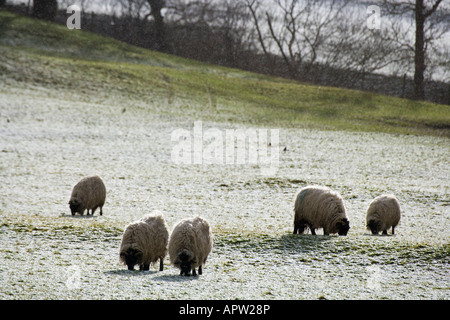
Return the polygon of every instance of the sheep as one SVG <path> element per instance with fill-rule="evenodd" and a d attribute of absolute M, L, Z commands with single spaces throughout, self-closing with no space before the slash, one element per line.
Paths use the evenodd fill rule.
<path fill-rule="evenodd" d="M 170 260 L 173 266 L 181 270 L 180 275 L 189 276 L 192 269 L 192 276 L 197 276 L 195 268 L 198 268 L 198 274 L 202 275 L 202 265 L 204 265 L 211 250 L 213 245 L 213 236 L 208 222 L 204 219 L 198 216 L 193 218 L 186 218 L 180 221 L 174 228 L 171 234 L 169 242 L 169 252 Z"/>
<path fill-rule="evenodd" d="M 337 233 L 340 235 L 347 235 L 350 228 L 349 221 L 346 216 L 346 211 L 343 200 L 339 194 L 326 187 L 316 186 L 308 186 L 303 188 L 296 194 L 294 204 L 294 234 L 302 234 L 306 228 L 310 229 L 312 234 L 316 235 L 315 228 L 323 228 L 324 235 Z"/>
<path fill-rule="evenodd" d="M 104 184 L 102 180 L 99 176 L 90 176 L 84 178 L 77 183 L 73 188 L 70 200 L 69 205 L 72 215 L 75 215 L 77 212 L 83 215 L 85 209 L 87 209 L 87 215 L 89 215 L 89 209 L 91 209 L 91 214 L 94 215 L 94 213 L 99 206 L 100 210 L 100 215 L 103 215 L 102 208 L 105 202 L 106 194 L 106 189 Z"/>
<path fill-rule="evenodd" d="M 368 230 L 371 230 L 372 234 L 377 235 L 381 230 L 383 235 L 387 235 L 387 229 L 392 227 L 392 234 L 394 234 L 394 230 L 400 221 L 401 213 L 400 205 L 397 199 L 394 195 L 390 194 L 385 194 L 380 196 L 379 196 L 372 200 L 367 210 L 366 221 L 367 225 L 366 226 Z"/>
<path fill-rule="evenodd" d="M 167 253 L 167 249 L 169 234 L 168 228 L 162 213 L 156 210 L 151 214 L 147 215 L 137 221 L 133 222 L 126 226 L 123 234 L 119 252 L 120 260 L 123 264 L 127 265 L 128 270 L 134 270 L 134 265 L 139 265 L 140 270 L 147 271 L 149 270 L 150 264 L 155 264 L 159 258 L 160 260 L 160 265 L 159 270 L 163 272 L 163 261 Z"/>

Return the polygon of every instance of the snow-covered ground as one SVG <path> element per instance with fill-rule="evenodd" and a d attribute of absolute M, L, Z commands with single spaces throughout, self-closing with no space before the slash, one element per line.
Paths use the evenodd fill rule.
<path fill-rule="evenodd" d="M 203 138 L 209 128 L 225 137 L 228 129 L 279 130 L 278 165 L 271 175 L 263 174 L 259 164 L 207 164 L 175 163 L 172 153 L 178 142 L 172 140 L 173 133 L 182 128 L 194 141 L 194 121 L 202 121 L 201 116 L 191 115 L 186 117 L 154 112 L 160 102 L 156 98 L 144 106 L 111 99 L 100 102 L 81 102 L 63 90 L 59 95 L 37 88 L 2 87 L 0 94 L 0 299 L 129 299 L 314 299 L 318 298 L 345 299 L 387 298 L 391 299 L 449 299 L 450 207 L 450 144 L 448 138 L 277 128 L 255 128 L 250 125 L 203 121 Z M 166 257 L 164 272 L 158 272 L 156 267 L 147 272 L 129 271 L 118 262 L 118 251 L 122 230 L 128 223 L 155 209 L 162 211 L 171 229 L 181 218 L 199 214 L 210 221 L 215 235 L 215 245 L 201 277 L 181 277 Z M 351 228 L 347 237 L 329 236 L 293 235 L 293 198 L 297 190 L 308 184 L 324 184 L 340 192 L 346 203 Z M 73 186 L 85 175 L 100 174 L 108 188 L 103 217 L 72 217 L 67 204 Z M 386 192 L 393 192 L 402 204 L 403 216 L 394 236 L 372 236 L 365 228 L 365 211 L 372 198 Z M 204 150 L 212 141 L 202 140 Z"/>

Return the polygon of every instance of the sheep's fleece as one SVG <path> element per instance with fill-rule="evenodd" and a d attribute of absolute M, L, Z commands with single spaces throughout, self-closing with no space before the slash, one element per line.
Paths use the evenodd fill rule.
<path fill-rule="evenodd" d="M 143 218 L 135 222 L 129 224 L 124 231 L 120 248 L 120 260 L 127 265 L 129 270 L 133 270 L 134 265 L 139 265 L 141 270 L 149 270 L 149 265 L 155 263 L 160 258 L 160 271 L 163 271 L 163 260 L 167 253 L 167 249 L 169 234 L 167 226 L 164 217 L 159 211 L 155 211 L 153 214 L 144 216 Z"/>
<path fill-rule="evenodd" d="M 170 237 L 169 244 L 169 252 L 170 260 L 173 265 L 181 270 L 180 274 L 188 276 L 192 270 L 193 275 L 197 275 L 195 269 L 198 267 L 199 274 L 202 274 L 202 265 L 204 265 L 211 250 L 213 245 L 213 236 L 208 222 L 204 219 L 198 216 L 193 218 L 187 218 L 180 221 L 174 228 Z"/>
<path fill-rule="evenodd" d="M 394 234 L 394 229 L 398 224 L 400 220 L 401 216 L 401 210 L 400 205 L 397 199 L 394 195 L 390 194 L 386 194 L 377 197 L 373 199 L 368 208 L 366 218 L 367 228 L 371 230 L 372 234 L 378 234 L 381 230 L 386 236 L 388 228 L 392 227 L 392 234 Z"/>
<path fill-rule="evenodd" d="M 299 233 L 303 233 L 306 228 L 311 229 L 311 233 L 315 235 L 315 229 L 319 228 L 323 228 L 325 235 L 336 233 L 340 235 L 346 235 L 349 229 L 349 222 L 346 216 L 346 211 L 343 199 L 338 193 L 326 187 L 318 186 L 308 186 L 300 190 L 296 195 L 294 205 L 294 234 Z"/>

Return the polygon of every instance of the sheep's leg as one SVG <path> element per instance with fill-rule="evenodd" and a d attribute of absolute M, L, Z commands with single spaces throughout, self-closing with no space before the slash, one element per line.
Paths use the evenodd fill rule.
<path fill-rule="evenodd" d="M 102 211 L 102 206 L 100 206 L 100 214 L 101 216 L 103 212 Z"/>
<path fill-rule="evenodd" d="M 296 224 L 294 228 L 294 234 L 303 234 L 305 230 L 306 226 L 306 225 L 299 223 L 300 224 Z"/>
<path fill-rule="evenodd" d="M 394 232 L 395 226 L 393 226 L 392 229 L 392 235 L 396 234 Z"/>
<path fill-rule="evenodd" d="M 202 275 L 202 266 L 200 265 L 198 269 L 198 274 L 201 275 Z"/>
<path fill-rule="evenodd" d="M 294 221 L 294 229 L 293 234 L 301 233 L 300 230 L 301 226 L 300 225 L 297 221 Z"/>
<path fill-rule="evenodd" d="M 140 270 L 145 271 L 149 271 L 149 264 L 144 264 L 140 266 Z"/>
<path fill-rule="evenodd" d="M 314 228 L 310 228 L 311 230 L 312 235 L 316 235 L 315 229 Z"/>
<path fill-rule="evenodd" d="M 96 212 L 97 207 L 96 207 L 92 209 L 91 210 L 91 214 L 93 217 L 95 210 Z"/>
<path fill-rule="evenodd" d="M 383 230 L 382 234 L 385 235 L 387 235 L 387 230 Z"/>
<path fill-rule="evenodd" d="M 305 222 L 306 221 L 301 220 L 299 221 L 295 221 L 294 224 L 294 234 L 303 234 L 307 226 Z"/>
<path fill-rule="evenodd" d="M 163 271 L 163 257 L 160 257 L 160 266 L 159 271 Z"/>
<path fill-rule="evenodd" d="M 194 266 L 192 269 L 192 274 L 193 276 L 197 276 L 197 274 Z"/>

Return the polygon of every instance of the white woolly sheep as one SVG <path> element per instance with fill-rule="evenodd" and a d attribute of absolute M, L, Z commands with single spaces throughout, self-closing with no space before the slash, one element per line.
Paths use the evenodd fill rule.
<path fill-rule="evenodd" d="M 326 187 L 316 186 L 310 186 L 300 189 L 295 197 L 294 208 L 294 234 L 302 234 L 306 228 L 310 229 L 312 234 L 315 235 L 315 229 L 323 227 L 324 235 L 336 233 L 340 235 L 347 235 L 350 228 L 349 221 L 346 216 L 346 211 L 343 200 L 339 194 Z"/>
<path fill-rule="evenodd" d="M 135 222 L 131 223 L 126 227 L 122 237 L 122 242 L 120 248 L 120 261 L 128 266 L 128 270 L 134 270 L 134 265 L 139 265 L 140 270 L 148 271 L 150 264 L 155 264 L 158 259 L 160 259 L 160 266 L 159 270 L 163 272 L 163 260 L 167 253 L 167 249 L 169 233 L 164 217 L 159 211 L 155 211 L 153 214 L 144 216 L 143 218 Z"/>
<path fill-rule="evenodd" d="M 106 189 L 104 184 L 102 180 L 99 176 L 90 176 L 82 179 L 74 186 L 69 203 L 69 205 L 72 215 L 75 215 L 77 212 L 83 215 L 85 209 L 87 209 L 87 215 L 89 215 L 89 209 L 91 209 L 91 214 L 94 215 L 94 213 L 99 206 L 100 210 L 100 215 L 103 215 L 102 208 L 105 202 L 106 194 Z"/>
<path fill-rule="evenodd" d="M 211 250 L 213 245 L 213 236 L 208 222 L 204 219 L 198 216 L 194 218 L 187 218 L 180 221 L 174 228 L 170 237 L 169 244 L 169 252 L 170 260 L 173 265 L 181 270 L 180 275 L 190 276 L 191 269 L 193 276 L 197 276 L 195 268 L 198 268 L 198 274 L 202 275 L 202 265 L 204 265 Z"/>
<path fill-rule="evenodd" d="M 368 208 L 366 217 L 367 229 L 371 231 L 373 235 L 378 234 L 381 230 L 383 235 L 387 235 L 387 229 L 392 228 L 392 234 L 394 234 L 394 230 L 400 221 L 401 213 L 400 205 L 397 199 L 394 195 L 389 194 L 385 194 L 377 197 L 373 199 Z"/>

